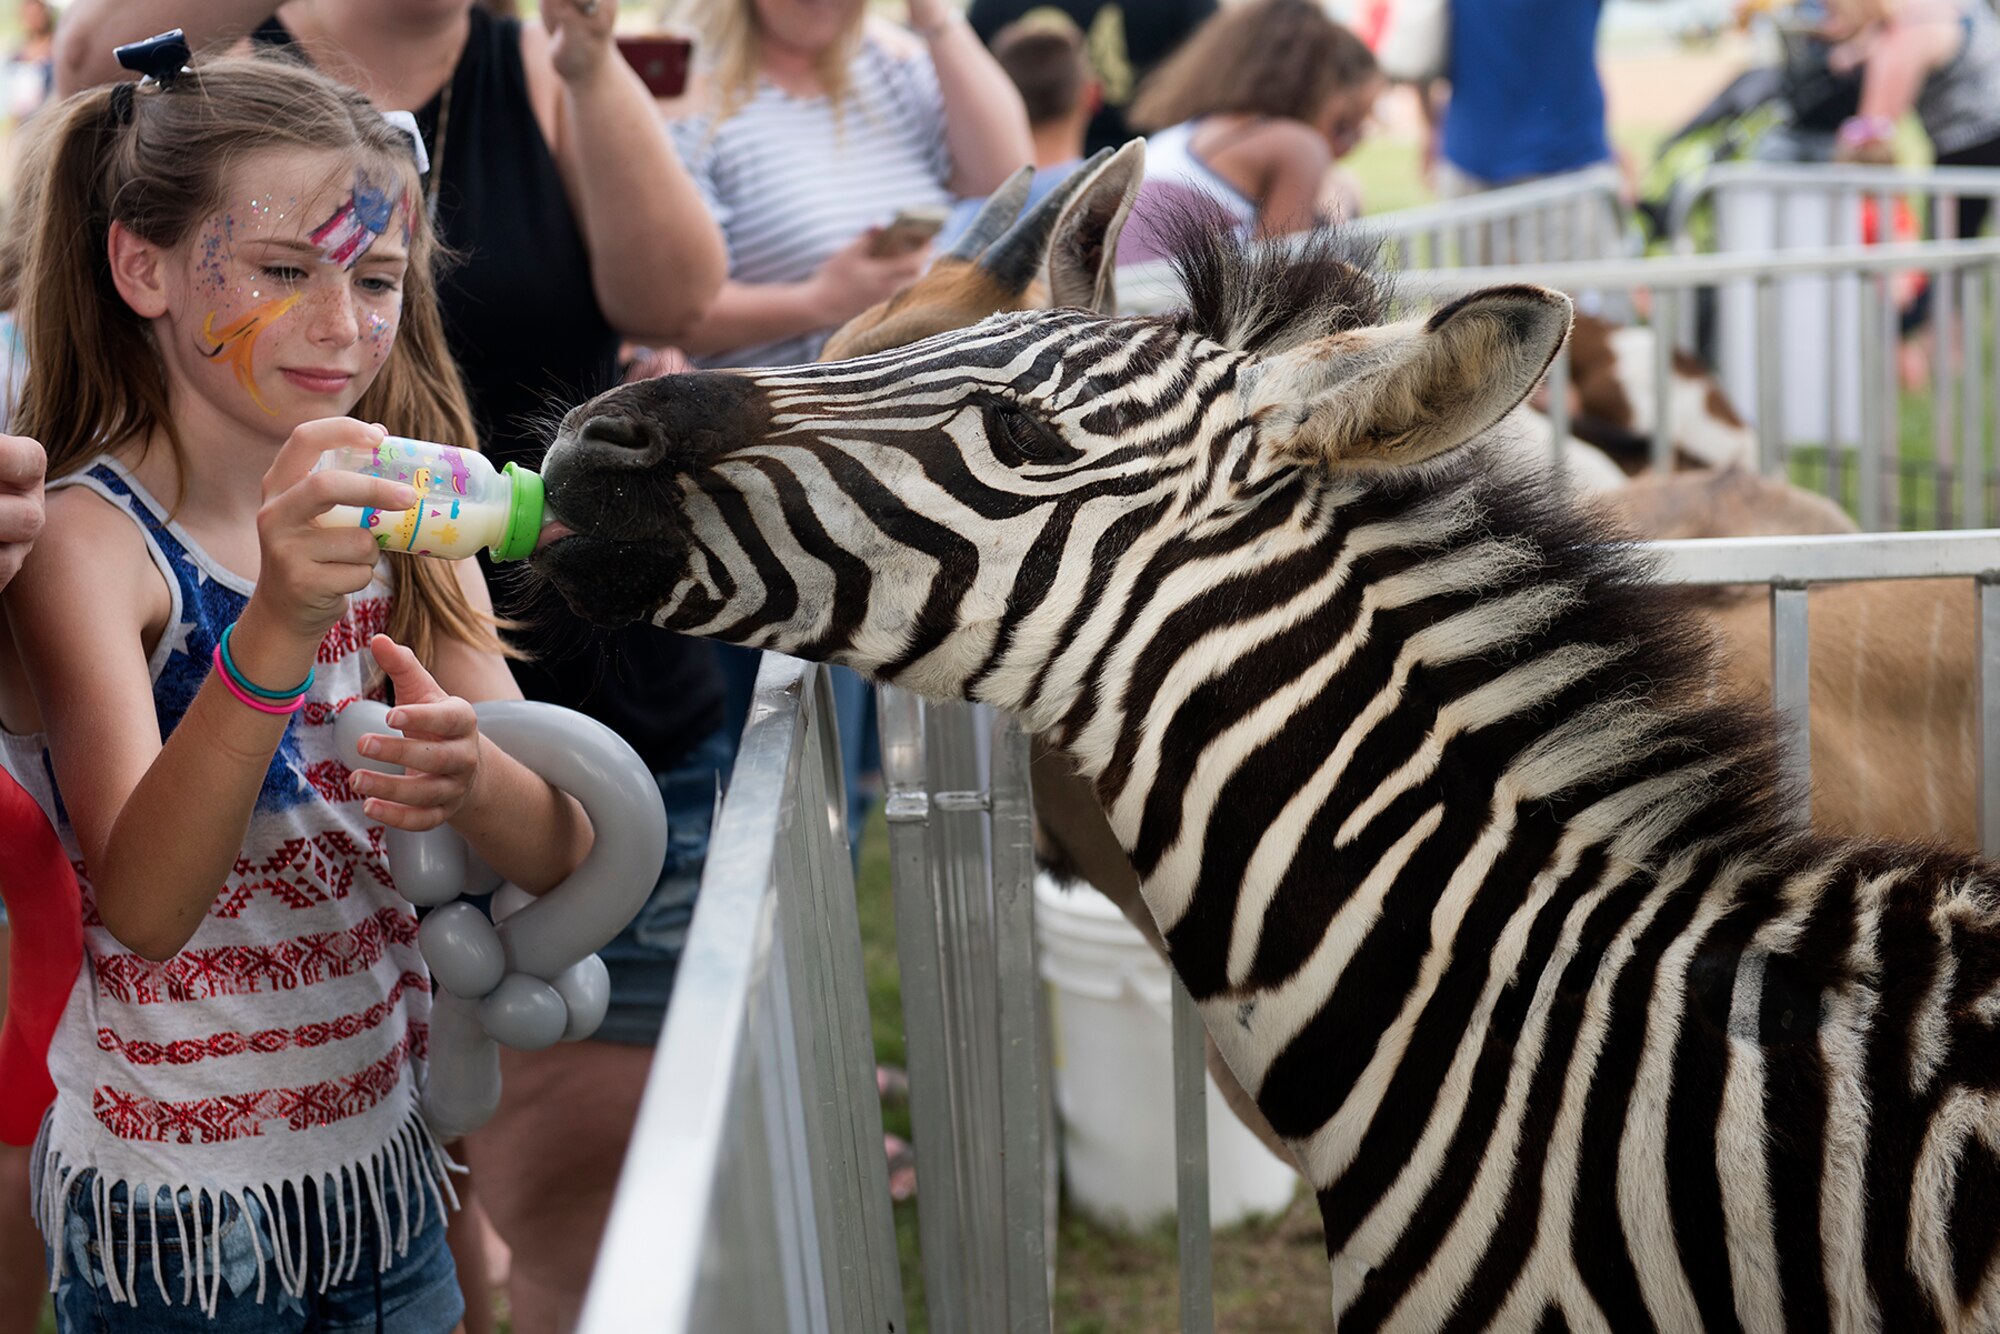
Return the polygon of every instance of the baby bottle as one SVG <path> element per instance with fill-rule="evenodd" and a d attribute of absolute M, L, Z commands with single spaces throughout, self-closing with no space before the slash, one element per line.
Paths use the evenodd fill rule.
<path fill-rule="evenodd" d="M 371 531 L 381 549 L 447 558 L 462 558 L 489 547 L 495 560 L 518 560 L 535 550 L 543 518 L 543 485 L 539 475 L 509 462 L 501 472 L 476 451 L 388 435 L 372 449 L 347 447 L 324 451 L 313 470 L 340 469 L 409 484 L 420 496 L 417 506 L 401 511 L 335 505 L 316 520 L 326 527 L 358 526 Z"/>

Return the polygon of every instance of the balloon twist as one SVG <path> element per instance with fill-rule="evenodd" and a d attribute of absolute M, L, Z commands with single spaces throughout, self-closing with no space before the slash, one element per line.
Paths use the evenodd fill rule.
<path fill-rule="evenodd" d="M 591 1036 L 608 1006 L 609 974 L 596 953 L 635 917 L 656 884 L 666 851 L 667 819 L 655 779 L 630 746 L 607 727 L 570 709 L 529 701 L 491 701 L 474 706 L 481 729 L 495 744 L 580 803 L 594 827 L 592 851 L 563 883 L 537 897 L 503 881 L 447 826 L 421 833 L 387 830 L 387 857 L 398 890 L 411 904 L 433 908 L 419 927 L 419 946 L 435 983 L 427 1072 L 421 1096 L 422 1110 L 435 1135 L 448 1142 L 485 1123 L 497 1108 L 500 1094 L 498 1043 L 530 1051 Z M 386 705 L 363 700 L 347 705 L 336 722 L 335 740 L 348 766 L 398 774 L 401 768 L 361 758 L 355 746 L 365 733 L 389 733 Z M 462 898 L 494 891 L 492 919 Z"/>

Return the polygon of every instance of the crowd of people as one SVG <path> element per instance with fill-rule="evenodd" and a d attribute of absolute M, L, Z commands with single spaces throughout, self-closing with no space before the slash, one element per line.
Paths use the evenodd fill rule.
<path fill-rule="evenodd" d="M 404 509 L 397 484 L 311 468 L 321 451 L 403 435 L 462 445 L 532 468 L 560 411 L 637 374 L 811 361 L 835 328 L 909 284 L 1018 166 L 1034 164 L 1039 198 L 1099 147 L 1146 135 L 1149 161 L 1123 257 L 1151 256 L 1149 220 L 1198 196 L 1251 238 L 1308 229 L 1358 208 L 1336 164 L 1359 144 L 1388 81 L 1369 46 L 1315 1 L 909 0 L 895 23 L 859 0 L 694 0 L 698 75 L 665 107 L 615 49 L 616 0 L 542 0 L 532 19 L 470 0 L 70 0 L 57 25 L 31 0 L 8 81 L 18 151 L 1 265 L 0 485 L 0 760 L 54 826 L 85 887 L 85 969 L 47 1058 L 58 1092 L 35 1151 L 0 1148 L 0 1329 L 30 1328 L 50 1293 L 59 1329 L 492 1329 L 491 1285 L 471 1216 L 487 1218 L 511 1251 L 508 1304 L 522 1334 L 574 1324 L 695 904 L 711 817 L 746 713 L 755 656 L 641 627 L 605 634 L 573 618 L 503 564 L 382 558 L 369 534 L 315 523 L 333 505 Z M 617 730 L 656 776 L 672 835 L 652 896 L 604 954 L 612 1004 L 593 1040 L 504 1055 L 501 1111 L 461 1144 L 434 1145 L 414 1107 L 430 997 L 411 910 L 389 883 L 381 831 L 452 825 L 495 870 L 532 893 L 560 883 L 592 845 L 580 807 L 481 737 L 471 702 L 526 696 L 581 710 Z M 1595 44 L 1602 0 L 1452 2 L 1447 76 L 1424 93 L 1440 190 L 1456 194 L 1609 160 Z M 1983 0 L 1834 0 L 1825 38 L 1862 88 L 1837 137 L 1843 156 L 1878 161 L 1912 109 L 1946 161 L 2000 166 L 2000 24 Z M 340 769 L 330 724 L 356 698 L 392 700 L 392 728 L 363 747 L 401 777 Z M 857 837 L 868 787 L 871 694 L 852 676 L 835 687 Z M 302 939 L 321 942 L 318 963 L 282 963 Z M 142 40 L 178 26 L 193 54 Z"/>

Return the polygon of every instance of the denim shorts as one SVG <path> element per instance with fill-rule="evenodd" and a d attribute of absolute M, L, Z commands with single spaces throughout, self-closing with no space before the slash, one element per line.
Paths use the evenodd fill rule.
<path fill-rule="evenodd" d="M 260 1198 L 225 1197 L 218 1206 L 211 1200 L 198 1205 L 185 1188 L 179 1194 L 179 1223 L 161 1195 L 154 1211 L 132 1218 L 124 1183 L 111 1187 L 107 1210 L 118 1252 L 109 1257 L 122 1295 L 115 1299 L 105 1276 L 106 1249 L 99 1238 L 93 1174 L 88 1168 L 70 1179 L 64 1230 L 65 1267 L 53 1299 L 59 1334 L 425 1334 L 449 1334 L 466 1311 L 435 1199 L 430 1200 L 404 1254 L 393 1255 L 387 1271 L 377 1270 L 378 1228 L 372 1207 L 360 1209 L 359 1254 L 351 1274 L 318 1287 L 330 1250 L 339 1261 L 343 1242 L 321 1230 L 319 1191 L 305 1190 L 306 1272 L 305 1296 L 287 1293 L 273 1261 L 275 1228 Z M 216 1295 L 214 1316 L 206 1314 L 197 1288 L 184 1303 L 184 1250 L 200 1232 L 200 1224 L 214 1229 L 198 1268 Z M 386 1181 L 381 1188 L 393 1237 L 400 1228 L 400 1200 Z M 286 1191 L 287 1235 L 297 1244 L 298 1206 Z M 415 1224 L 417 1201 L 411 1199 L 409 1218 Z M 260 1268 L 265 1290 L 258 1301 Z"/>
<path fill-rule="evenodd" d="M 650 1046 L 658 1040 L 692 915 L 704 865 L 713 815 L 734 759 L 735 734 L 724 726 L 693 747 L 673 769 L 655 775 L 669 820 L 666 858 L 657 885 L 634 919 L 599 953 L 610 975 L 610 998 L 606 1017 L 593 1037 L 603 1041 Z"/>

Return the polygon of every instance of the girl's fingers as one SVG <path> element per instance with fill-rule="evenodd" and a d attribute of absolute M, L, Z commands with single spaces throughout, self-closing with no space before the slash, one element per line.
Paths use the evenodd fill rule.
<path fill-rule="evenodd" d="M 437 775 L 462 775 L 471 773 L 478 765 L 477 749 L 465 745 L 462 739 L 412 739 L 408 736 L 369 734 L 358 743 L 361 754 L 369 759 L 399 766 L 406 770 Z"/>
<path fill-rule="evenodd" d="M 363 802 L 364 815 L 387 826 L 411 832 L 423 832 L 437 828 L 443 824 L 446 818 L 442 810 L 436 807 L 414 807 L 377 799 L 371 798 Z"/>
<path fill-rule="evenodd" d="M 411 651 L 384 634 L 377 634 L 370 641 L 371 651 L 393 684 L 398 705 L 391 715 L 390 725 L 404 732 L 429 730 L 421 723 L 412 723 L 409 719 L 417 708 L 453 699 L 440 686 Z M 423 714 L 424 723 L 434 722 L 430 714 Z M 453 736 L 462 732 L 443 732 L 436 735 Z M 469 717 L 471 709 L 467 706 L 464 713 Z"/>
<path fill-rule="evenodd" d="M 477 734 L 477 716 L 466 702 L 449 695 L 436 702 L 413 705 L 398 704 L 390 714 L 389 724 L 405 736 L 424 740 L 461 743 Z"/>
<path fill-rule="evenodd" d="M 425 773 L 390 775 L 363 770 L 350 774 L 349 788 L 363 797 L 416 808 L 433 808 L 441 810 L 454 806 L 465 795 L 466 785 L 461 779 Z"/>
<path fill-rule="evenodd" d="M 381 428 L 344 417 L 334 417 L 305 423 L 296 428 L 273 460 L 264 478 L 264 493 L 268 498 L 290 488 L 307 475 L 325 450 L 351 445 L 370 449 L 382 440 L 385 433 Z"/>

